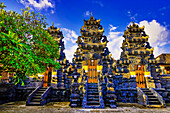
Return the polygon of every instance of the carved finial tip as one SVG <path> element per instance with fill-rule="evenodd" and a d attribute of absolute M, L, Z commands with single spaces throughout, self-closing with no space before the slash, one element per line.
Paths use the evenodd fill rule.
<path fill-rule="evenodd" d="M 91 16 L 93 16 L 93 13 L 91 11 Z"/>

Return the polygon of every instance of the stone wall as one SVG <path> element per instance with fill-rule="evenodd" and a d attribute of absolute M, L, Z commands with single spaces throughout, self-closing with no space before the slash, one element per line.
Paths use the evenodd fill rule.
<path fill-rule="evenodd" d="M 16 99 L 14 100 L 21 101 L 26 101 L 27 98 L 30 93 L 34 90 L 35 90 L 36 87 L 31 87 L 23 88 L 22 87 L 14 89 L 16 90 Z"/>
<path fill-rule="evenodd" d="M 70 96 L 71 94 L 69 90 L 54 88 L 52 88 L 51 97 L 50 98 L 51 102 L 68 102 L 70 100 Z"/>
<path fill-rule="evenodd" d="M 169 89 L 170 89 L 170 75 L 160 75 L 160 79 L 162 87 L 162 88 Z"/>
<path fill-rule="evenodd" d="M 10 83 L 0 83 L 0 104 L 2 104 L 8 102 L 16 100 L 15 99 L 16 94 L 15 85 Z"/>

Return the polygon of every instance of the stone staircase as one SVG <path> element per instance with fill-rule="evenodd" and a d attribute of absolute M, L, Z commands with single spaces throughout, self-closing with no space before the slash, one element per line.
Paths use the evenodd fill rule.
<path fill-rule="evenodd" d="M 154 95 L 154 93 L 148 88 L 141 88 L 141 89 L 146 96 L 147 96 L 148 100 L 148 101 L 147 104 L 148 102 L 148 107 L 164 107 L 161 103 L 158 97 Z"/>
<path fill-rule="evenodd" d="M 103 108 L 101 105 L 100 97 L 98 88 L 98 84 L 96 83 L 88 83 L 87 92 L 87 99 L 86 97 L 87 101 L 87 104 L 86 102 L 85 108 Z"/>
<path fill-rule="evenodd" d="M 45 91 L 46 93 L 47 88 L 41 87 L 34 93 L 34 94 L 31 98 L 29 103 L 28 101 L 26 105 L 29 106 L 41 106 L 42 104 L 41 105 L 42 97 L 42 93 L 43 95 Z"/>
<path fill-rule="evenodd" d="M 148 99 L 149 105 L 161 105 L 161 104 L 157 97 L 153 95 L 153 94 L 149 89 L 145 88 L 141 90 L 147 95 Z"/>

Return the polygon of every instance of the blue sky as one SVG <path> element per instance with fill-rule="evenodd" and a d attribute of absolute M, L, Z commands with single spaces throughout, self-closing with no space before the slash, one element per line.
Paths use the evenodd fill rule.
<path fill-rule="evenodd" d="M 77 45 L 75 42 L 78 36 L 80 36 L 80 28 L 84 25 L 83 19 L 87 19 L 90 18 L 90 12 L 93 12 L 93 16 L 97 19 L 101 18 L 101 24 L 104 28 L 105 32 L 104 33 L 108 38 L 110 42 L 108 44 L 109 50 L 111 51 L 112 55 L 115 59 L 118 59 L 120 55 L 121 49 L 120 49 L 123 38 L 122 36 L 124 31 L 131 21 L 133 21 L 141 26 L 145 25 L 146 34 L 150 36 L 149 42 L 150 42 L 152 47 L 154 47 L 154 53 L 155 57 L 162 53 L 170 53 L 170 0 L 0 0 L 7 6 L 6 10 L 10 10 L 15 11 L 19 13 L 21 12 L 21 8 L 26 8 L 28 5 L 31 9 L 37 13 L 39 12 L 47 17 L 47 21 L 50 26 L 53 21 L 56 27 L 60 27 L 62 31 L 65 38 L 65 46 L 66 50 L 65 50 L 67 58 L 71 61 L 71 59 L 77 47 Z"/>

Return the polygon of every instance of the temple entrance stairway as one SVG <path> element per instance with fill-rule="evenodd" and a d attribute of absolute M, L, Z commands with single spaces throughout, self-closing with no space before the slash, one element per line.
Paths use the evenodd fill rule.
<path fill-rule="evenodd" d="M 153 93 L 148 89 L 146 88 L 141 90 L 147 95 L 148 99 L 149 105 L 161 105 L 161 104 L 157 97 L 153 95 Z"/>
<path fill-rule="evenodd" d="M 51 90 L 51 87 L 46 88 L 48 87 L 38 87 L 27 97 L 26 104 L 28 106 L 41 106 L 45 104 L 50 101 L 48 98 L 49 95 Z"/>
<path fill-rule="evenodd" d="M 98 83 L 88 83 L 87 86 L 87 90 L 83 101 L 84 103 L 83 108 L 104 108 L 104 102 L 101 96 L 99 95 L 100 93 L 98 86 Z"/>
<path fill-rule="evenodd" d="M 146 106 L 147 107 L 157 107 L 161 108 L 162 107 L 166 107 L 166 105 L 163 99 L 163 97 L 152 88 L 137 88 L 138 92 L 138 103 Z"/>

